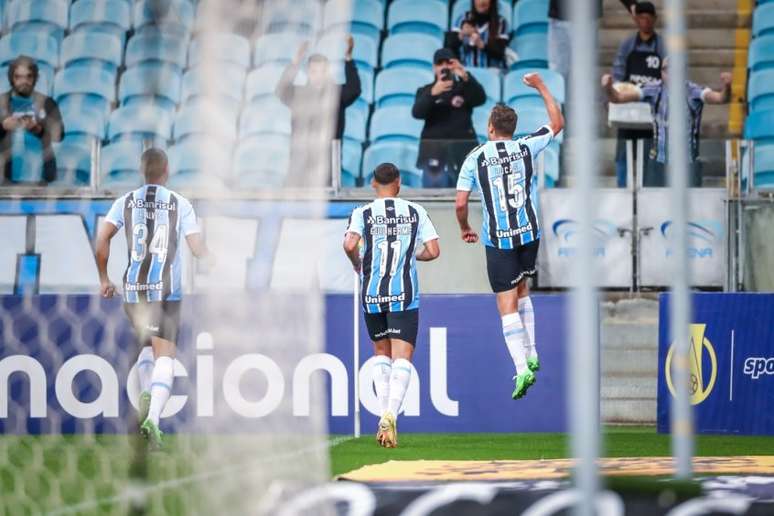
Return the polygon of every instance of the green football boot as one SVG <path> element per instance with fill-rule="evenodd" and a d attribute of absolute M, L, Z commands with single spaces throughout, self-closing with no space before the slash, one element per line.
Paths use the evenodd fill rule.
<path fill-rule="evenodd" d="M 163 445 L 162 439 L 163 433 L 154 422 L 147 418 L 141 425 L 140 430 L 141 435 L 147 439 L 152 450 L 158 450 L 162 449 Z"/>
<path fill-rule="evenodd" d="M 535 372 L 539 371 L 540 367 L 540 363 L 538 357 L 531 357 L 527 359 L 527 364 L 530 371 Z"/>
<path fill-rule="evenodd" d="M 535 383 L 536 379 L 535 374 L 530 369 L 514 377 L 514 390 L 512 394 L 512 399 L 516 400 L 525 396 L 529 387 Z"/>

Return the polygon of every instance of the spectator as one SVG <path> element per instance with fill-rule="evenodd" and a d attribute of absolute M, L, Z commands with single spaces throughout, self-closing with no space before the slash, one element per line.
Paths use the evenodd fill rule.
<path fill-rule="evenodd" d="M 653 135 L 653 143 L 650 152 L 650 160 L 644 174 L 644 186 L 667 186 L 666 175 L 668 128 L 668 58 L 663 58 L 660 83 L 653 83 L 629 90 L 619 91 L 614 88 L 612 76 L 607 74 L 602 77 L 602 84 L 610 101 L 616 103 L 643 101 L 650 103 L 654 118 Z M 704 104 L 722 104 L 730 101 L 732 77 L 730 73 L 722 73 L 720 77 L 722 85 L 721 89 L 716 91 L 708 87 L 703 87 L 686 80 L 686 99 L 688 111 L 690 177 L 689 182 L 692 187 L 701 186 L 701 170 L 698 162 L 701 119 Z"/>
<path fill-rule="evenodd" d="M 56 179 L 57 169 L 52 143 L 61 141 L 64 129 L 61 116 L 57 105 L 54 100 L 33 90 L 38 79 L 39 70 L 34 60 L 26 56 L 19 56 L 9 65 L 8 78 L 12 90 L 0 96 L 0 119 L 2 123 L 0 130 L 0 154 L 4 171 L 4 180 L 10 182 L 21 182 L 50 183 Z M 30 159 L 35 154 L 40 155 L 40 159 Z"/>
<path fill-rule="evenodd" d="M 571 54 L 570 25 L 570 0 L 549 0 L 548 58 L 551 69 L 556 71 L 564 77 L 566 83 L 569 84 Z M 633 14 L 637 0 L 620 0 L 629 12 Z M 602 17 L 602 0 L 598 0 L 596 18 Z"/>
<path fill-rule="evenodd" d="M 423 170 L 423 187 L 452 187 L 456 182 L 459 168 L 467 153 L 478 144 L 471 117 L 473 108 L 485 104 L 486 94 L 483 88 L 472 75 L 468 73 L 450 49 L 442 48 L 435 52 L 433 60 L 434 82 L 417 89 L 412 112 L 414 118 L 425 120 L 419 150 L 417 167 Z"/>
<path fill-rule="evenodd" d="M 446 34 L 445 47 L 451 49 L 465 66 L 472 67 L 492 67 L 505 68 L 505 53 L 509 38 L 510 28 L 504 18 L 498 14 L 498 0 L 471 0 L 471 8 L 455 20 L 451 31 Z"/>
<path fill-rule="evenodd" d="M 663 42 L 654 29 L 656 20 L 656 13 L 655 6 L 650 2 L 640 2 L 635 5 L 635 14 L 634 18 L 639 31 L 621 43 L 613 64 L 613 78 L 616 83 L 625 82 L 641 86 L 661 81 L 661 61 L 666 54 L 663 47 Z M 644 155 L 648 157 L 652 140 L 652 130 L 646 129 L 619 129 L 616 151 L 616 167 L 617 183 L 619 187 L 625 187 L 627 180 L 626 153 L 626 141 L 645 140 L 644 147 Z"/>
<path fill-rule="evenodd" d="M 309 55 L 307 72 L 308 82 L 303 86 L 293 85 L 309 43 L 301 44 L 294 59 L 283 72 L 276 87 L 276 94 L 281 101 L 291 109 L 291 121 L 292 133 L 289 184 L 293 186 L 311 186 L 305 172 L 315 170 L 319 165 L 321 156 L 327 156 L 324 166 L 328 169 L 326 186 L 330 185 L 330 139 L 342 139 L 345 126 L 345 109 L 356 101 L 361 93 L 361 83 L 352 55 L 354 47 L 354 41 L 351 35 L 347 37 L 347 45 L 345 55 L 345 82 L 337 93 L 331 73 L 328 59 L 320 54 Z M 328 101 L 335 102 L 338 98 L 335 132 L 329 137 L 321 137 L 321 131 L 325 132 L 327 118 L 331 113 L 326 112 L 325 106 Z M 326 148 L 322 149 L 316 143 L 321 141 Z"/>

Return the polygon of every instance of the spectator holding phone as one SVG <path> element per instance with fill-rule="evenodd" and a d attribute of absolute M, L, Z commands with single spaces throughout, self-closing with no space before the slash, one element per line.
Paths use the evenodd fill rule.
<path fill-rule="evenodd" d="M 457 54 L 464 65 L 470 67 L 490 67 L 505 68 L 505 53 L 509 40 L 509 34 L 511 29 L 504 18 L 498 14 L 498 5 L 497 0 L 471 0 L 470 9 L 457 18 L 454 22 L 451 30 L 446 37 L 445 46 Z"/>
<path fill-rule="evenodd" d="M 456 183 L 459 168 L 468 152 L 478 144 L 472 121 L 472 112 L 474 108 L 485 103 L 486 93 L 481 85 L 465 68 L 449 48 L 442 48 L 435 52 L 433 60 L 434 82 L 417 89 L 412 112 L 413 117 L 425 121 L 421 136 L 417 167 L 423 170 L 423 187 L 453 187 Z"/>
<path fill-rule="evenodd" d="M 4 171 L 4 181 L 12 183 L 48 183 L 56 180 L 57 168 L 52 143 L 61 141 L 64 129 L 60 112 L 54 100 L 34 90 L 38 77 L 38 68 L 34 60 L 26 56 L 19 56 L 9 65 L 8 78 L 12 90 L 0 96 L 0 119 L 2 123 L 0 129 L 0 154 Z"/>

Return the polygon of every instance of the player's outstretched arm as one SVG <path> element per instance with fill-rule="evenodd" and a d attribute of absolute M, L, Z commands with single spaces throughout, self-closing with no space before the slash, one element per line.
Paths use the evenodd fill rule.
<path fill-rule="evenodd" d="M 461 231 L 461 236 L 462 240 L 468 243 L 476 243 L 478 240 L 478 235 L 471 227 L 469 223 L 468 216 L 469 212 L 468 203 L 470 195 L 470 191 L 464 191 L 458 190 L 456 196 L 455 208 L 457 220 Z"/>
<path fill-rule="evenodd" d="M 613 77 L 609 74 L 602 75 L 601 84 L 603 89 L 610 103 L 619 103 L 636 102 L 642 99 L 638 89 L 631 89 L 623 91 L 620 91 L 613 87 Z"/>
<path fill-rule="evenodd" d="M 359 244 L 362 237 L 358 234 L 350 231 L 346 233 L 343 245 L 344 251 L 351 263 L 355 272 L 360 272 L 362 264 L 360 259 Z"/>
<path fill-rule="evenodd" d="M 549 116 L 549 124 L 553 134 L 556 135 L 563 129 L 565 121 L 563 115 L 559 106 L 543 81 L 541 76 L 537 73 L 524 74 L 523 82 L 528 86 L 537 90 L 543 99 Z"/>
<path fill-rule="evenodd" d="M 440 255 L 440 248 L 438 239 L 434 239 L 427 242 L 425 242 L 422 251 L 415 257 L 419 261 L 431 261 L 437 259 Z"/>
<path fill-rule="evenodd" d="M 705 103 L 712 104 L 725 104 L 730 101 L 731 97 L 732 74 L 725 72 L 720 75 L 722 85 L 720 90 L 712 90 L 710 89 L 706 90 L 703 96 Z"/>
<path fill-rule="evenodd" d="M 118 229 L 115 225 L 109 222 L 103 222 L 100 226 L 98 232 L 95 247 L 95 254 L 100 283 L 100 294 L 106 298 L 111 298 L 115 293 L 115 285 L 109 280 L 107 268 L 110 252 L 110 242 L 113 236 L 117 233 Z"/>

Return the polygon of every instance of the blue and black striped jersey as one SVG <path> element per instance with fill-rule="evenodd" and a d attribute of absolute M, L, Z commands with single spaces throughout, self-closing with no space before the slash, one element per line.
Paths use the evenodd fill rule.
<path fill-rule="evenodd" d="M 180 195 L 162 186 L 149 184 L 126 194 L 116 200 L 107 215 L 106 220 L 118 228 L 125 227 L 129 259 L 123 282 L 124 302 L 130 303 L 180 300 L 182 295 L 182 282 L 181 237 L 200 232 L 195 213 L 190 202 Z"/>
<path fill-rule="evenodd" d="M 525 137 L 515 140 L 489 141 L 479 146 L 469 153 L 462 166 L 458 180 L 457 189 L 463 191 L 481 190 L 483 216 L 482 241 L 487 246 L 503 249 L 512 249 L 539 239 L 540 231 L 538 216 L 537 179 L 534 158 L 549 145 L 554 136 L 549 126 L 543 126 L 535 132 Z"/>
<path fill-rule="evenodd" d="M 395 312 L 419 308 L 419 294 L 416 267 L 416 250 L 424 243 L 438 238 L 436 231 L 424 208 L 415 203 L 396 198 L 380 198 L 364 206 L 355 209 L 351 215 L 347 232 L 356 233 L 362 237 L 362 264 L 361 280 L 363 309 L 368 313 Z"/>

